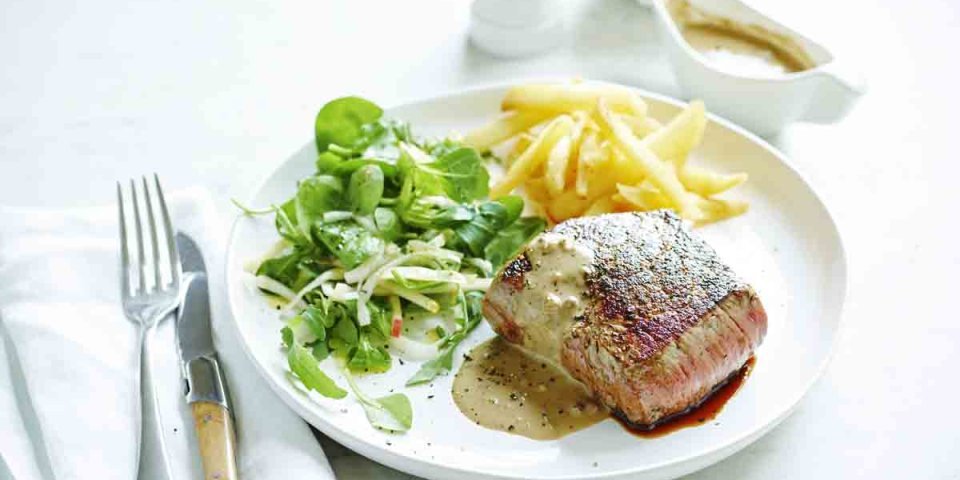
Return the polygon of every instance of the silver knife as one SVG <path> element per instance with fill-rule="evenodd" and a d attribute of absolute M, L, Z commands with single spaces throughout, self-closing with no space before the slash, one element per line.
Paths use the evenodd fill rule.
<path fill-rule="evenodd" d="M 176 329 L 186 401 L 190 404 L 198 437 L 198 441 L 205 479 L 237 480 L 235 432 L 226 383 L 213 345 L 206 269 L 201 252 L 193 240 L 183 233 L 176 233 L 176 241 L 184 276 L 181 301 L 177 316 Z"/>

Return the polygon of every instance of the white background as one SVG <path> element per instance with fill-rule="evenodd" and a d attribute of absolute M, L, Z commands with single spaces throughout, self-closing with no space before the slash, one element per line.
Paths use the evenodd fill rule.
<path fill-rule="evenodd" d="M 224 206 L 230 197 L 245 198 L 263 175 L 312 138 L 312 121 L 318 107 L 335 96 L 358 93 L 385 105 L 469 86 L 540 76 L 581 76 L 617 81 L 668 94 L 678 94 L 669 69 L 660 54 L 650 12 L 627 0 L 585 0 L 564 2 L 569 21 L 568 42 L 548 55 L 517 61 L 496 60 L 468 45 L 468 0 L 348 1 L 89 1 L 7 0 L 0 5 L 0 204 L 36 206 L 96 205 L 113 201 L 113 181 L 157 171 L 170 189 L 199 184 L 209 187 Z M 842 60 L 856 62 L 869 80 L 870 91 L 847 119 L 833 126 L 795 125 L 771 141 L 793 158 L 833 211 L 847 245 L 851 282 L 843 333 L 832 365 L 794 415 L 755 445 L 691 478 L 885 478 L 960 479 L 960 373 L 960 280 L 960 246 L 954 233 L 960 220 L 960 153 L 960 93 L 960 1 L 767 1 L 764 10 L 833 49 Z M 402 478 L 326 442 L 326 450 L 342 478 Z"/>

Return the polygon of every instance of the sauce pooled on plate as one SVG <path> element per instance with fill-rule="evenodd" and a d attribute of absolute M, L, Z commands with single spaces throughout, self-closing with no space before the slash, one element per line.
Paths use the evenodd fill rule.
<path fill-rule="evenodd" d="M 453 385 L 453 398 L 461 412 L 478 425 L 540 440 L 556 439 L 599 422 L 609 417 L 607 410 L 598 404 L 583 385 L 549 362 L 538 359 L 499 337 L 494 337 L 471 350 L 455 377 Z"/>

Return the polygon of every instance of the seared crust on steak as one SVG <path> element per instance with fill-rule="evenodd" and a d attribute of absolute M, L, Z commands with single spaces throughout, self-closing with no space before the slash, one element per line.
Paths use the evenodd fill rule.
<path fill-rule="evenodd" d="M 657 212 L 614 214 L 570 220 L 557 226 L 551 232 L 593 252 L 592 264 L 584 275 L 583 311 L 554 335 L 560 343 L 559 362 L 572 376 L 587 385 L 603 403 L 633 424 L 650 425 L 698 404 L 718 386 L 742 366 L 762 340 L 766 331 L 766 314 L 755 292 L 720 261 L 713 249 L 690 231 L 674 213 L 665 210 Z M 484 302 L 484 313 L 496 331 L 509 341 L 535 349 L 539 347 L 524 341 L 537 326 L 537 318 L 516 318 L 516 298 L 524 294 L 525 275 L 551 266 L 531 264 L 526 253 L 508 263 L 488 292 Z"/>

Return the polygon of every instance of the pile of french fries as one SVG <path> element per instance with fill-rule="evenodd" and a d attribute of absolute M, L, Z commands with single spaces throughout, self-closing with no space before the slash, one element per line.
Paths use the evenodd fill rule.
<path fill-rule="evenodd" d="M 481 151 L 492 151 L 505 162 L 506 174 L 490 190 L 494 199 L 517 191 L 535 204 L 554 224 L 574 217 L 626 211 L 642 211 L 669 208 L 698 226 L 743 214 L 748 208 L 747 202 L 715 198 L 719 194 L 745 182 L 746 173 L 721 174 L 687 163 L 689 153 L 701 142 L 707 121 L 703 102 L 694 101 L 664 125 L 648 116 L 646 103 L 628 88 L 606 84 L 573 82 L 569 83 L 520 85 L 510 89 L 502 102 L 503 115 L 491 123 L 468 134 L 463 141 Z"/>

